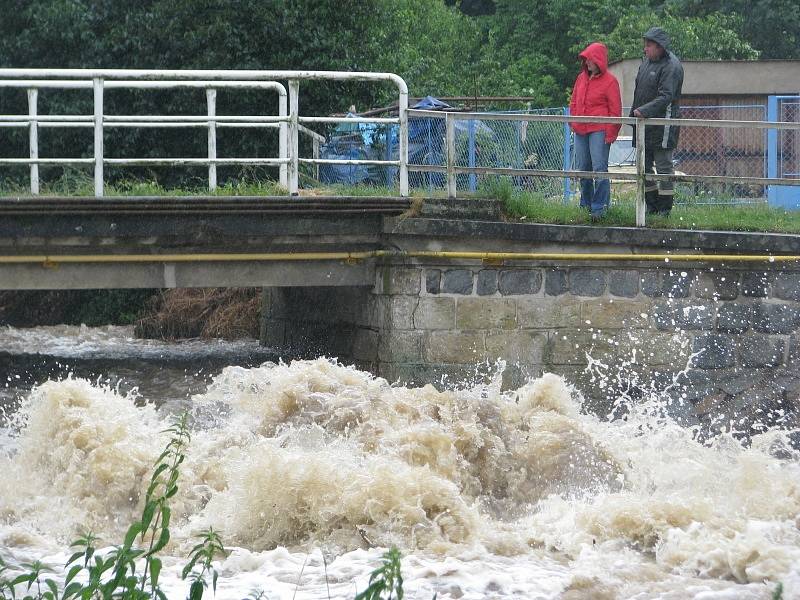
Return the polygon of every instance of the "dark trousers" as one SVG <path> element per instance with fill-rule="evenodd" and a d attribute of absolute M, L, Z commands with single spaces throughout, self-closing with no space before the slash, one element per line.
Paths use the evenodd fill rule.
<path fill-rule="evenodd" d="M 674 186 L 674 181 L 663 181 L 655 182 L 647 181 L 645 188 L 645 197 L 647 212 L 669 214 L 673 206 Z M 674 168 L 672 158 L 674 149 L 666 149 L 658 147 L 646 147 L 644 169 L 646 173 L 652 174 L 654 165 L 656 173 L 674 175 Z"/>

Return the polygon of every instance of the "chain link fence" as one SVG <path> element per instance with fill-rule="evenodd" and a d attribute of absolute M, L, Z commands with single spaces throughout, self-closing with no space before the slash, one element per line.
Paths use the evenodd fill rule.
<path fill-rule="evenodd" d="M 766 177 L 767 161 L 767 131 L 761 129 L 708 127 L 682 127 L 678 146 L 673 155 L 676 172 L 692 175 L 743 177 Z M 676 203 L 709 204 L 741 204 L 766 202 L 766 188 L 762 185 L 731 183 L 718 184 L 678 183 L 676 187 Z M 690 106 L 681 107 L 681 118 L 710 120 L 765 121 L 767 117 L 765 105 L 708 106 Z"/>
<path fill-rule="evenodd" d="M 565 107 L 484 113 L 474 120 L 455 120 L 456 155 L 454 164 L 459 167 L 575 170 L 572 135 L 564 123 L 548 122 L 505 121 L 495 117 L 503 114 L 566 115 Z M 709 127 L 683 127 L 674 157 L 676 174 L 741 177 L 767 177 L 768 135 L 766 129 Z M 384 160 L 397 159 L 397 125 L 354 124 L 331 127 L 325 132 L 327 141 L 321 148 L 321 157 Z M 741 183 L 678 182 L 676 186 L 675 204 L 750 204 L 767 202 L 767 186 Z M 445 115 L 443 111 L 440 116 L 409 116 L 409 165 L 446 166 Z M 391 188 L 396 184 L 397 168 L 371 165 L 321 165 L 319 169 L 321 183 L 346 183 Z M 767 106 L 758 104 L 747 105 L 683 106 L 681 118 L 689 119 L 753 121 L 767 121 Z M 612 146 L 609 158 L 609 171 L 616 197 L 632 195 L 635 184 L 614 179 L 614 173 L 635 173 L 635 156 L 630 127 L 623 126 L 618 139 Z M 536 193 L 548 198 L 570 201 L 580 190 L 576 179 L 522 175 L 509 178 L 515 189 Z M 800 134 L 795 131 L 779 131 L 779 176 L 798 177 L 800 153 Z M 434 194 L 446 193 L 446 177 L 444 173 L 412 171 L 408 174 L 411 189 Z M 460 173 L 455 177 L 458 193 L 479 193 L 500 176 Z M 798 121 L 800 102 L 783 102 L 781 108 L 780 121 Z"/>
<path fill-rule="evenodd" d="M 492 112 L 478 119 L 454 120 L 456 153 L 454 163 L 458 167 L 533 169 L 564 169 L 569 150 L 565 144 L 568 139 L 568 132 L 563 123 L 515 121 L 504 121 L 492 118 Z M 414 117 L 409 120 L 409 164 L 445 166 L 445 122 L 443 118 Z M 570 186 L 564 178 L 516 176 L 511 178 L 516 189 L 540 193 L 547 197 L 564 197 L 565 190 Z M 410 181 L 413 188 L 434 192 L 446 190 L 446 179 L 444 173 L 411 173 Z M 457 191 L 480 193 L 485 183 L 498 176 L 461 173 L 456 176 Z M 564 115 L 563 107 L 525 111 L 515 111 L 515 114 Z"/>
<path fill-rule="evenodd" d="M 778 131 L 777 158 L 777 177 L 800 178 L 800 132 L 793 130 Z M 800 96 L 797 100 L 780 102 L 779 119 L 786 122 L 800 122 Z"/>
<path fill-rule="evenodd" d="M 325 136 L 325 142 L 319 144 L 315 150 L 312 138 L 306 136 L 299 140 L 301 157 L 311 157 L 316 153 L 319 158 L 337 160 L 397 160 L 399 155 L 399 126 L 384 124 L 346 122 L 337 124 L 315 124 L 313 130 Z M 307 186 L 312 186 L 318 184 L 336 184 L 348 186 L 367 186 L 381 189 L 381 193 L 397 190 L 398 170 L 396 166 L 354 164 L 322 164 L 318 165 L 300 164 L 301 183 Z M 409 173 L 411 186 L 415 174 Z"/>
<path fill-rule="evenodd" d="M 563 169 L 571 152 L 565 144 L 569 132 L 562 123 L 552 123 L 496 120 L 491 115 L 504 113 L 487 113 L 484 118 L 455 121 L 456 149 L 455 165 L 465 167 L 492 167 L 526 169 Z M 326 142 L 320 146 L 320 158 L 371 160 L 396 160 L 398 155 L 398 126 L 359 123 L 344 123 L 324 128 Z M 409 116 L 409 164 L 446 167 L 445 112 L 441 116 L 423 117 Z M 397 168 L 378 165 L 319 165 L 319 183 L 326 184 L 364 185 L 382 188 L 396 187 Z M 561 178 L 524 176 L 512 178 L 515 188 L 544 194 L 549 197 L 563 198 L 569 182 Z M 411 190 L 424 191 L 432 195 L 446 191 L 446 176 L 442 173 L 412 171 L 408 175 Z M 487 181 L 497 177 L 472 174 L 459 174 L 456 179 L 458 191 L 479 193 Z M 518 114 L 564 115 L 564 107 L 513 112 Z M 305 157 L 310 150 L 310 146 L 300 150 Z"/>

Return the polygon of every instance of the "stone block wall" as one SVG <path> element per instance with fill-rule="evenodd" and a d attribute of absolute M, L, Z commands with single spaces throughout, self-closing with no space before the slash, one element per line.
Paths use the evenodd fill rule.
<path fill-rule="evenodd" d="M 575 266 L 558 265 L 486 265 L 474 262 L 467 264 L 399 264 L 378 266 L 374 288 L 308 288 L 283 290 L 284 302 L 275 304 L 275 330 L 281 332 L 282 342 L 306 343 L 306 353 L 336 355 L 389 379 L 416 384 L 474 382 L 494 371 L 498 358 L 506 362 L 503 385 L 513 388 L 546 371 L 562 374 L 583 393 L 591 410 L 607 414 L 621 394 L 640 398 L 653 389 L 675 399 L 671 409 L 685 424 L 699 424 L 711 429 L 759 427 L 759 422 L 797 420 L 800 375 L 795 365 L 800 355 L 800 272 L 784 270 L 775 265 L 717 269 L 711 263 L 686 267 L 660 264 L 634 263 Z"/>

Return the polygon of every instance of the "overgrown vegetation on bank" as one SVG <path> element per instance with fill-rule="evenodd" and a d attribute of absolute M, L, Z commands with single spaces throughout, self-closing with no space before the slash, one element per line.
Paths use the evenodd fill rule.
<path fill-rule="evenodd" d="M 0 325 L 9 325 L 23 327 L 42 325 L 79 325 L 83 324 L 91 326 L 110 325 L 131 325 L 144 316 L 147 307 L 158 290 L 140 289 L 116 289 L 112 290 L 40 290 L 0 291 Z"/>
<path fill-rule="evenodd" d="M 186 288 L 165 291 L 156 295 L 149 301 L 144 314 L 135 324 L 136 337 L 164 339 L 199 338 L 221 338 L 225 339 L 258 338 L 261 295 L 259 288 Z"/>
<path fill-rule="evenodd" d="M 170 290 L 71 290 L 45 291 L 33 290 L 0 292 L 0 326 L 29 327 L 47 325 L 134 325 L 137 337 L 158 339 L 215 338 L 227 339 L 258 338 L 261 291 L 257 288 L 182 288 Z"/>

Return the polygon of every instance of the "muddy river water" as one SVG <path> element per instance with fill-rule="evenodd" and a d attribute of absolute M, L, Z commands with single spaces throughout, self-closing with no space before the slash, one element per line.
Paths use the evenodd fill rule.
<path fill-rule="evenodd" d="M 129 328 L 56 327 L 0 330 L 0 555 L 13 570 L 37 558 L 62 576 L 70 541 L 89 529 L 101 537 L 104 548 L 120 542 L 129 524 L 139 516 L 153 464 L 169 438 L 163 432 L 177 412 L 190 411 L 192 434 L 172 508 L 171 541 L 164 558 L 163 587 L 169 598 L 186 598 L 188 587 L 179 574 L 199 532 L 211 526 L 219 532 L 230 554 L 218 561 L 218 599 L 266 598 L 351 598 L 365 586 L 382 553 L 394 545 L 401 550 L 406 598 L 445 598 L 680 599 L 770 599 L 780 582 L 784 598 L 800 598 L 800 455 L 785 430 L 769 430 L 745 444 L 725 434 L 701 441 L 662 413 L 657 393 L 629 407 L 626 418 L 608 421 L 581 412 L 581 394 L 564 378 L 547 374 L 515 390 L 500 391 L 500 368 L 493 382 L 451 389 L 436 385 L 408 388 L 326 358 L 293 362 L 251 342 L 190 341 L 175 343 L 135 340 Z"/>

